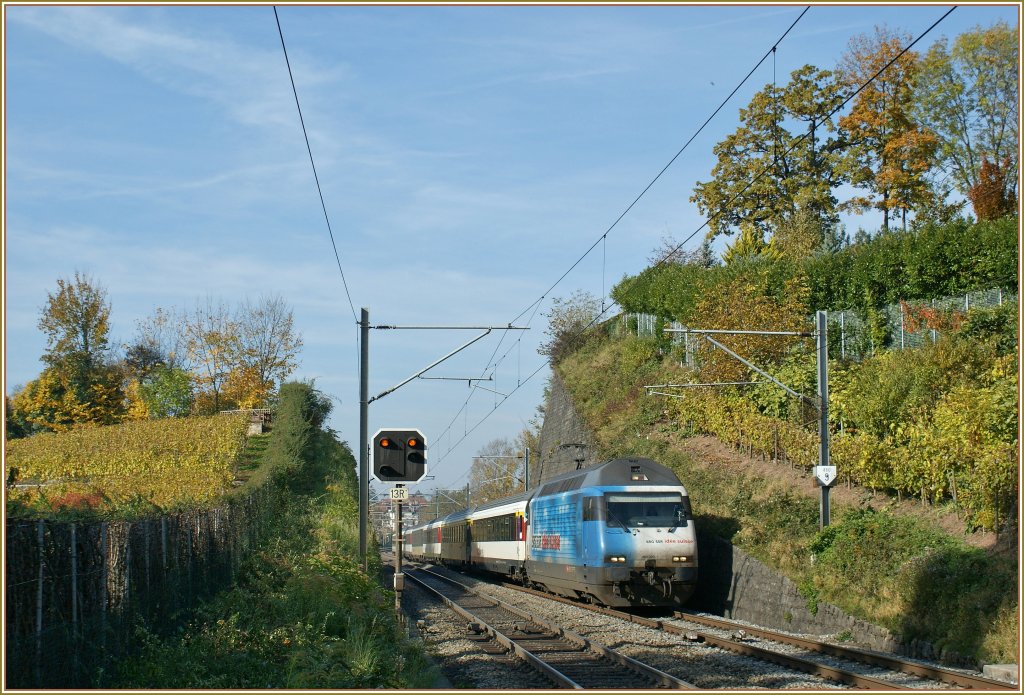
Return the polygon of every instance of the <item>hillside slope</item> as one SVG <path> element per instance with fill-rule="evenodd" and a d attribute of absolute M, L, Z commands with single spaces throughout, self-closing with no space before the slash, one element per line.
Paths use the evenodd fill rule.
<path fill-rule="evenodd" d="M 557 369 L 579 412 L 593 432 L 599 456 L 646 455 L 674 468 L 690 491 L 699 526 L 731 542 L 791 579 L 814 606 L 818 600 L 833 603 L 852 615 L 892 630 L 908 642 L 917 638 L 934 644 L 937 652 L 967 656 L 981 663 L 1017 662 L 1017 559 L 1015 550 L 997 542 L 994 534 L 968 533 L 953 509 L 929 502 L 893 500 L 883 493 L 841 484 L 833 490 L 833 525 L 818 533 L 818 490 L 804 468 L 753 457 L 703 436 L 662 397 L 646 396 L 643 385 L 671 382 L 680 368 L 672 359 L 662 357 L 653 340 L 595 335 L 584 346 L 557 364 Z"/>

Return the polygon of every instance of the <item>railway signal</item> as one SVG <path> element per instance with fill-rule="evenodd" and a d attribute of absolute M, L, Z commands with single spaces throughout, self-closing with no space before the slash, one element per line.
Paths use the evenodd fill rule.
<path fill-rule="evenodd" d="M 374 477 L 384 482 L 418 482 L 426 476 L 426 446 L 425 439 L 420 431 L 411 429 L 381 429 L 373 436 L 372 456 Z"/>

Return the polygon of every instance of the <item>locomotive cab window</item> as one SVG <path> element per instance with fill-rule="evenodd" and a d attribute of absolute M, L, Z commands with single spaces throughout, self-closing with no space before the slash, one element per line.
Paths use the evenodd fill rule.
<path fill-rule="evenodd" d="M 627 528 L 640 527 L 649 527 L 672 528 L 686 525 L 687 519 L 692 518 L 688 497 L 684 497 L 678 493 L 607 493 L 604 498 L 608 525 Z"/>

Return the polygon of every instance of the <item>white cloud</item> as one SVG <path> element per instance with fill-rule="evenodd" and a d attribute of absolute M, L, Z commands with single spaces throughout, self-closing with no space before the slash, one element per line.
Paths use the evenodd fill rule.
<path fill-rule="evenodd" d="M 70 7 L 9 7 L 6 14 L 9 21 L 31 27 L 77 49 L 96 53 L 131 69 L 167 89 L 213 101 L 221 106 L 236 120 L 245 125 L 294 128 L 296 117 L 295 106 L 277 36 L 269 33 L 266 47 L 245 46 L 228 39 L 190 36 L 153 20 L 147 25 L 127 20 L 140 15 L 128 8 Z M 312 88 L 343 79 L 346 73 L 344 64 L 328 71 L 317 67 L 298 54 L 289 56 L 300 87 Z"/>

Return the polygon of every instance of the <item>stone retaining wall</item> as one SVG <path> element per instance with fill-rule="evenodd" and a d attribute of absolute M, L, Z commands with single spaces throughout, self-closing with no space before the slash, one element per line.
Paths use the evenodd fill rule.
<path fill-rule="evenodd" d="M 698 534 L 700 571 L 697 591 L 691 603 L 691 607 L 728 618 L 754 623 L 763 627 L 816 635 L 836 635 L 847 632 L 855 643 L 880 651 L 897 652 L 901 649 L 898 639 L 886 629 L 850 616 L 831 604 L 819 602 L 816 611 L 811 610 L 808 600 L 791 580 L 773 571 L 761 562 L 724 540 L 705 534 Z"/>
<path fill-rule="evenodd" d="M 549 396 L 545 406 L 545 415 L 539 440 L 540 450 L 537 464 L 531 464 L 531 487 L 538 485 L 553 477 L 575 470 L 578 462 L 584 468 L 599 462 L 595 459 L 596 451 L 591 432 L 576 410 L 569 394 L 556 372 L 552 372 L 550 384 Z"/>

